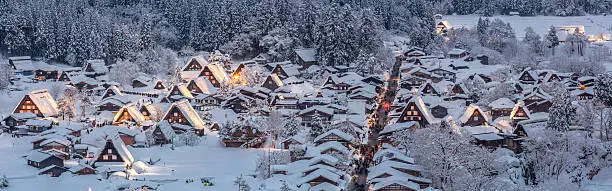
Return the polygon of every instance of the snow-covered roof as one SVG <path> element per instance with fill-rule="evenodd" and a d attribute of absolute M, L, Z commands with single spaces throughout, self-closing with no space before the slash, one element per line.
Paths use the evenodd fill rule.
<path fill-rule="evenodd" d="M 420 188 L 418 184 L 407 180 L 403 180 L 398 178 L 391 177 L 377 183 L 372 186 L 372 190 L 376 191 L 384 188 L 391 185 L 398 185 L 406 187 L 412 190 L 419 190 Z"/>
<path fill-rule="evenodd" d="M 9 118 L 7 117 L 11 117 L 15 119 L 16 120 L 22 120 L 34 118 L 36 117 L 36 114 L 28 112 L 24 113 L 15 113 L 11 114 L 5 118 L 3 119 Z"/>
<path fill-rule="evenodd" d="M 111 140 L 118 153 L 125 163 L 131 164 L 132 163 L 135 161 L 133 156 L 131 152 L 120 138 L 116 137 L 117 138 L 112 138 Z"/>
<path fill-rule="evenodd" d="M 56 102 L 46 88 L 41 90 L 39 90 L 33 91 L 28 94 L 27 94 L 39 110 L 44 117 L 48 117 L 57 116 L 59 113 L 58 106 Z M 19 105 L 18 105 L 14 108 L 13 113 L 18 113 L 19 111 Z"/>
<path fill-rule="evenodd" d="M 341 182 L 341 176 L 338 175 L 328 170 L 324 169 L 318 169 L 301 178 L 298 182 L 298 184 L 301 184 L 308 183 L 320 177 L 326 178 L 327 179 L 337 184 Z"/>
<path fill-rule="evenodd" d="M 476 140 L 485 141 L 490 141 L 501 140 L 505 139 L 496 133 L 485 133 L 483 134 L 476 134 L 472 135 Z"/>
<path fill-rule="evenodd" d="M 308 48 L 304 49 L 296 49 L 294 50 L 297 55 L 305 62 L 312 62 L 316 61 L 315 52 L 316 51 L 312 48 Z"/>
<path fill-rule="evenodd" d="M 370 167 L 367 177 L 367 180 L 371 182 L 380 182 L 390 178 L 388 177 L 384 177 L 384 178 L 378 176 L 380 176 L 386 174 L 392 175 L 390 177 L 406 180 L 422 182 L 430 183 L 433 182 L 429 179 L 421 177 L 414 176 L 410 174 L 406 173 L 403 172 L 390 167 L 391 166 L 382 166 L 378 168 Z"/>
<path fill-rule="evenodd" d="M 72 142 L 63 138 L 51 138 L 53 139 L 48 139 L 40 143 L 41 147 L 42 146 L 50 144 L 57 144 L 65 146 L 69 146 Z"/>
<path fill-rule="evenodd" d="M 27 121 L 26 121 L 25 125 L 28 126 L 34 126 L 45 127 L 49 127 L 51 126 L 53 122 L 52 120 L 40 119 L 31 119 Z"/>
<path fill-rule="evenodd" d="M 157 128 L 159 128 L 161 132 L 164 136 L 167 139 L 171 139 L 175 134 L 174 129 L 173 131 L 172 127 L 167 120 L 164 120 L 157 123 Z"/>
<path fill-rule="evenodd" d="M 41 162 L 46 159 L 50 157 L 54 157 L 58 158 L 56 156 L 46 153 L 38 151 L 35 151 L 28 155 L 27 155 L 26 159 L 30 161 L 39 162 Z"/>
<path fill-rule="evenodd" d="M 214 62 L 204 66 L 206 67 L 210 70 L 212 74 L 219 83 L 229 82 L 230 81 L 230 77 L 227 73 L 223 67 L 221 63 L 215 62 Z"/>
<path fill-rule="evenodd" d="M 452 55 L 457 55 L 467 52 L 466 50 L 462 49 L 455 48 L 449 51 L 448 52 L 447 54 Z"/>
<path fill-rule="evenodd" d="M 409 103 L 413 103 L 415 104 L 417 108 L 424 117 L 425 120 L 430 124 L 434 123 L 433 117 L 432 116 L 430 112 L 427 108 L 425 104 L 420 96 L 414 96 L 407 102 Z M 408 108 L 408 103 L 402 112 L 403 113 L 405 113 Z"/>
<path fill-rule="evenodd" d="M 339 160 L 336 158 L 330 155 L 326 154 L 321 154 L 323 155 L 316 156 L 308 160 L 309 167 L 315 165 L 320 162 L 323 162 L 328 164 L 334 166 L 337 164 L 338 164 Z"/>
<path fill-rule="evenodd" d="M 343 190 L 343 189 L 337 186 L 327 182 L 323 182 L 323 183 L 318 184 L 314 186 L 310 187 L 309 191 L 339 191 Z"/>
<path fill-rule="evenodd" d="M 67 170 L 73 173 L 75 173 L 86 168 L 93 169 L 95 169 L 90 166 L 85 164 L 78 164 L 76 165 L 71 167 Z"/>
<path fill-rule="evenodd" d="M 209 63 L 208 60 L 201 55 L 197 55 L 199 56 L 194 56 L 188 59 L 187 61 L 181 70 L 181 71 L 185 71 L 188 68 L 186 68 L 194 59 L 203 69 L 203 66 L 208 64 Z"/>
<path fill-rule="evenodd" d="M 120 119 L 123 115 L 124 112 L 127 112 L 131 117 L 134 122 L 138 123 L 142 122 L 146 120 L 145 117 L 136 106 L 137 105 L 133 103 L 129 103 L 131 104 L 124 105 L 117 113 L 113 119 L 113 122 L 117 123 L 121 122 Z"/>
<path fill-rule="evenodd" d="M 504 97 L 502 98 L 500 98 L 490 103 L 488 106 L 495 110 L 496 109 L 509 109 L 514 107 L 514 103 L 509 99 Z"/>
<path fill-rule="evenodd" d="M 490 133 L 499 133 L 499 131 L 492 126 L 463 126 L 465 127 L 461 127 L 461 132 L 466 134 L 469 135 L 485 134 Z"/>
<path fill-rule="evenodd" d="M 313 106 L 315 107 L 311 107 L 303 110 L 298 114 L 302 115 L 306 113 L 312 112 L 313 111 L 323 113 L 329 115 L 333 115 L 333 109 L 320 106 Z"/>
<path fill-rule="evenodd" d="M 378 151 L 374 154 L 374 159 L 379 162 L 382 162 L 388 160 L 394 159 L 405 162 L 410 164 L 414 164 L 414 159 L 407 156 L 403 153 L 393 148 L 385 148 Z"/>
<path fill-rule="evenodd" d="M 105 62 L 106 61 L 99 59 L 94 59 L 92 60 L 87 60 L 85 65 L 87 68 L 88 64 L 92 68 L 94 73 L 99 74 L 105 74 L 109 72 L 108 66 L 107 68 Z M 84 70 L 85 72 L 85 69 Z"/>
<path fill-rule="evenodd" d="M 526 107 L 525 106 L 523 101 L 518 101 L 513 108 L 512 113 L 511 111 L 510 117 L 511 119 L 515 119 L 514 118 L 517 113 L 520 107 L 521 108 L 522 108 L 526 116 L 524 117 L 527 119 L 531 118 L 531 114 L 528 108 Z"/>
<path fill-rule="evenodd" d="M 354 137 L 349 134 L 348 134 L 337 129 L 332 129 L 318 136 L 314 139 L 314 142 L 317 142 L 322 139 L 326 137 L 331 135 L 335 135 L 348 142 L 352 142 L 354 139 Z"/>
<path fill-rule="evenodd" d="M 204 123 L 197 112 L 195 110 L 191 105 L 188 100 L 182 100 L 172 104 L 164 116 L 164 118 L 165 118 L 170 115 L 170 111 L 175 107 L 179 110 L 191 125 L 193 127 L 197 129 L 203 129 L 205 128 Z"/>
<path fill-rule="evenodd" d="M 418 127 L 419 124 L 415 121 L 408 121 L 410 122 L 400 123 L 396 123 L 389 125 L 385 126 L 383 130 L 378 133 L 380 134 L 386 134 L 395 132 L 403 130 L 408 129 L 416 125 Z"/>
<path fill-rule="evenodd" d="M 471 104 L 465 111 L 463 115 L 461 116 L 460 121 L 462 123 L 466 123 L 474 113 L 476 111 L 478 111 L 484 119 L 484 120 L 488 122 L 488 118 L 486 114 L 478 106 Z"/>
<path fill-rule="evenodd" d="M 202 93 L 210 95 L 215 94 L 218 92 L 218 89 L 212 85 L 212 84 L 206 77 L 202 76 L 193 80 L 195 84 L 202 92 Z"/>
<path fill-rule="evenodd" d="M 279 87 L 283 86 L 283 82 L 282 81 L 278 76 L 279 75 L 272 73 L 274 74 L 270 74 L 270 76 L 268 78 L 273 82 Z"/>
<path fill-rule="evenodd" d="M 306 156 L 316 156 L 320 155 L 324 152 L 329 150 L 332 149 L 346 155 L 351 155 L 351 151 L 346 147 L 339 142 L 335 141 L 329 141 L 324 143 L 323 143 L 315 147 L 309 147 L 307 150 Z"/>

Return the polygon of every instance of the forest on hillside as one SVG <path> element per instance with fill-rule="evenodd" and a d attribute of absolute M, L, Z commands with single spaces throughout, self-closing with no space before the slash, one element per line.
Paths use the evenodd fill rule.
<path fill-rule="evenodd" d="M 294 48 L 315 48 L 319 60 L 328 65 L 372 62 L 383 58 L 382 40 L 390 33 L 411 38 L 410 45 L 422 47 L 431 53 L 435 40 L 433 14 L 479 14 L 483 15 L 506 14 L 510 11 L 517 11 L 524 15 L 577 15 L 610 12 L 612 1 L 602 0 L 579 1 L 575 0 L 496 0 L 492 1 L 484 0 L 263 0 L 259 1 L 241 0 L 177 0 L 173 1 L 151 0 L 59 0 L 44 1 L 21 0 L 17 1 L 0 1 L 0 51 L 9 56 L 29 55 L 79 66 L 87 59 L 103 58 L 110 64 L 120 60 L 149 63 L 171 58 L 174 52 L 212 51 L 220 50 L 238 59 L 248 59 L 260 53 L 269 53 L 275 61 L 286 60 Z"/>

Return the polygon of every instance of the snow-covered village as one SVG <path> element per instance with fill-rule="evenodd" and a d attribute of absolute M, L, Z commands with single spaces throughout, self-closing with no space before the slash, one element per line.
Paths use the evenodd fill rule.
<path fill-rule="evenodd" d="M 612 191 L 612 15 L 612 0 L 330 0 L 52 0 L 0 0 L 0 191 L 64 190 L 69 191 L 144 191 L 149 190 L 268 191 Z"/>

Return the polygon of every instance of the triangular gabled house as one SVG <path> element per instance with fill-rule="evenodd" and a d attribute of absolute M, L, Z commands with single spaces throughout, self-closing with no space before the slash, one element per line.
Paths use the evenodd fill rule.
<path fill-rule="evenodd" d="M 460 83 L 454 84 L 452 88 L 451 89 L 451 95 L 467 94 L 468 92 L 467 88 L 461 81 Z"/>
<path fill-rule="evenodd" d="M 464 126 L 486 126 L 488 123 L 488 118 L 486 115 L 478 106 L 474 105 L 470 105 L 466 110 L 460 119 L 461 125 Z"/>
<path fill-rule="evenodd" d="M 124 106 L 118 111 L 113 120 L 113 125 L 120 125 L 125 124 L 134 123 L 139 126 L 143 123 L 142 122 L 146 121 L 145 117 L 136 106 L 136 105 L 132 103 Z"/>
<path fill-rule="evenodd" d="M 153 136 L 155 144 L 166 144 L 171 143 L 173 138 L 175 135 L 175 133 L 168 121 L 163 120 L 157 124 L 153 131 Z"/>
<path fill-rule="evenodd" d="M 536 88 L 535 90 L 524 96 L 523 100 L 525 105 L 530 111 L 535 112 L 548 112 L 548 110 L 552 105 L 552 101 L 551 103 L 552 96 L 549 94 L 545 92 L 540 88 Z"/>
<path fill-rule="evenodd" d="M 183 99 L 191 99 L 195 98 L 193 96 L 187 87 L 186 84 L 182 83 L 180 83 L 174 86 L 173 86 L 169 93 L 167 97 L 171 101 L 177 101 Z"/>
<path fill-rule="evenodd" d="M 103 99 L 114 96 L 119 95 L 119 96 L 123 96 L 123 93 L 119 90 L 117 86 L 113 85 L 114 86 L 110 86 L 105 92 L 102 97 L 102 99 Z"/>
<path fill-rule="evenodd" d="M 535 76 L 532 71 L 528 70 L 524 70 L 519 76 L 519 82 L 523 83 L 524 84 L 533 84 L 537 83 L 538 79 L 536 74 Z"/>
<path fill-rule="evenodd" d="M 417 121 L 421 127 L 425 127 L 425 125 L 432 124 L 433 122 L 433 118 L 430 113 L 428 109 L 426 107 L 422 99 L 418 96 L 414 96 L 414 97 L 410 99 L 402 111 L 401 115 L 400 116 L 397 121 L 399 123 L 407 122 L 412 121 Z"/>
<path fill-rule="evenodd" d="M 66 82 L 70 82 L 71 80 L 69 74 L 68 76 L 68 72 L 62 72 L 58 78 L 58 81 Z"/>
<path fill-rule="evenodd" d="M 275 74 L 270 74 L 266 79 L 262 85 L 262 87 L 264 87 L 271 90 L 275 90 L 283 86 L 283 83 L 279 77 Z"/>
<path fill-rule="evenodd" d="M 12 113 L 33 113 L 40 117 L 53 117 L 58 116 L 59 112 L 57 103 L 46 89 L 41 90 L 33 91 L 28 94 L 24 95 L 24 96 L 19 103 L 14 109 Z"/>
<path fill-rule="evenodd" d="M 318 144 L 321 144 L 326 142 L 335 141 L 340 143 L 344 145 L 345 146 L 352 144 L 355 139 L 352 135 L 348 134 L 337 129 L 332 129 L 316 137 L 313 141 Z"/>
<path fill-rule="evenodd" d="M 207 58 L 206 60 L 203 56 L 199 55 L 200 56 L 196 56 L 192 57 L 188 60 L 186 66 L 185 64 L 181 71 L 200 71 L 204 68 L 202 67 L 208 64 Z"/>
<path fill-rule="evenodd" d="M 527 109 L 522 101 L 518 101 L 515 105 L 510 115 L 510 117 L 514 124 L 516 124 L 521 121 L 530 119 L 531 118 L 531 114 L 528 108 Z"/>
<path fill-rule="evenodd" d="M 419 91 L 421 93 L 424 95 L 441 95 L 439 90 L 438 90 L 433 86 L 431 81 L 427 81 L 426 83 L 420 86 Z"/>
<path fill-rule="evenodd" d="M 103 166 L 108 167 L 114 166 L 117 168 L 108 168 L 112 170 L 113 169 L 117 171 L 125 169 L 125 167 L 130 165 L 134 162 L 134 158 L 129 150 L 122 140 L 118 138 L 107 138 L 104 148 L 97 154 L 93 163 L 95 168 Z"/>
<path fill-rule="evenodd" d="M 172 104 L 162 119 L 167 121 L 172 124 L 178 124 L 192 127 L 196 134 L 202 135 L 205 131 L 205 127 L 204 123 L 197 112 L 195 110 L 187 100 L 182 100 Z"/>
<path fill-rule="evenodd" d="M 154 85 L 154 89 L 159 90 L 165 90 L 166 88 L 166 86 L 164 85 L 162 80 L 156 80 Z"/>
<path fill-rule="evenodd" d="M 209 64 L 204 66 L 202 71 L 200 72 L 199 76 L 205 76 L 213 85 L 215 87 L 219 88 L 226 83 L 230 82 L 230 78 L 223 67 L 220 63 L 211 63 Z"/>
<path fill-rule="evenodd" d="M 201 76 L 193 80 L 188 83 L 187 87 L 191 93 L 198 95 L 201 94 L 205 94 L 210 95 L 215 94 L 219 91 L 218 90 L 206 77 Z"/>
<path fill-rule="evenodd" d="M 139 110 L 141 114 L 145 117 L 145 120 L 150 120 L 154 119 L 157 120 L 156 117 L 161 111 L 158 110 L 161 108 L 156 108 L 153 104 L 152 102 L 149 102 L 141 104 Z"/>

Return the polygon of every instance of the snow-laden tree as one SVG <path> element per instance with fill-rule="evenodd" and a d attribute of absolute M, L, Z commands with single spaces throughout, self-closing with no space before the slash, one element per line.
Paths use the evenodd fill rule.
<path fill-rule="evenodd" d="M 291 160 L 289 152 L 283 151 L 263 151 L 258 154 L 257 163 L 255 172 L 257 173 L 258 177 L 265 179 L 269 178 L 271 174 L 270 167 L 272 165 L 276 165 L 287 164 L 292 161 Z"/>
<path fill-rule="evenodd" d="M 586 180 L 590 180 L 600 170 L 606 166 L 606 158 L 610 155 L 609 151 L 600 140 L 588 138 L 576 132 L 561 132 L 549 129 L 545 129 L 537 135 L 528 137 L 523 144 L 523 151 L 521 154 L 521 158 L 526 169 L 526 176 L 528 184 L 539 184 L 554 180 L 564 183 L 570 183 L 579 186 Z"/>
<path fill-rule="evenodd" d="M 612 74 L 601 74 L 599 75 L 598 75 L 595 81 L 595 85 L 594 90 L 595 92 L 596 98 L 602 102 L 607 106 L 612 106 Z"/>
<path fill-rule="evenodd" d="M 155 46 L 136 53 L 133 60 L 133 64 L 137 66 L 141 72 L 155 76 L 163 77 L 170 76 L 173 70 L 177 67 L 179 62 L 178 57 L 176 53 L 170 49 L 161 47 L 159 46 Z"/>
<path fill-rule="evenodd" d="M 179 138 L 185 145 L 190 146 L 195 146 L 199 145 L 201 140 L 200 137 L 193 132 L 191 131 L 184 133 L 179 136 Z"/>
<path fill-rule="evenodd" d="M 11 79 L 14 75 L 14 72 L 12 68 L 7 64 L 2 64 L 0 67 L 0 90 L 6 90 L 11 84 Z"/>
<path fill-rule="evenodd" d="M 281 135 L 282 135 L 284 128 L 283 129 L 284 125 L 283 123 L 284 119 L 279 111 L 274 110 L 270 112 L 268 116 L 264 122 L 264 132 L 274 140 L 278 140 Z"/>
<path fill-rule="evenodd" d="M 523 43 L 524 43 L 528 46 L 530 51 L 535 53 L 539 55 L 541 55 L 543 54 L 542 47 L 543 46 L 542 43 L 541 38 L 531 27 L 527 27 L 526 29 L 525 27 L 525 36 L 523 39 Z"/>
<path fill-rule="evenodd" d="M 572 104 L 572 100 L 568 91 L 563 89 L 558 89 L 554 93 L 551 101 L 553 105 L 549 109 L 549 116 L 547 124 L 547 128 L 556 130 L 561 131 L 568 131 L 572 123 L 575 113 L 575 109 Z"/>
<path fill-rule="evenodd" d="M 391 136 L 395 145 L 399 148 L 410 152 L 416 163 L 423 166 L 425 170 L 425 176 L 431 178 L 435 187 L 446 190 L 477 190 L 484 189 L 487 185 L 491 184 L 503 168 L 493 161 L 495 157 L 486 149 L 471 143 L 470 138 L 463 135 L 457 134 L 450 129 L 444 128 L 420 128 L 422 129 L 398 131 Z"/>
<path fill-rule="evenodd" d="M 276 61 L 276 62 L 288 60 L 295 49 L 300 46 L 300 41 L 296 33 L 294 28 L 279 27 L 273 29 L 269 31 L 267 35 L 263 36 L 258 45 L 272 57 L 272 61 Z"/>
<path fill-rule="evenodd" d="M 324 133 L 326 128 L 326 126 L 323 122 L 321 118 L 322 116 L 315 114 L 311 122 L 309 132 L 310 135 L 313 139 L 318 136 Z"/>
<path fill-rule="evenodd" d="M 140 71 L 139 66 L 127 60 L 119 60 L 110 70 L 108 76 L 109 74 L 109 78 L 118 83 L 122 85 L 129 86 L 132 84 L 132 80 L 134 80 L 137 76 Z"/>
<path fill-rule="evenodd" d="M 317 29 L 315 34 L 316 52 L 317 57 L 320 63 L 330 66 L 348 65 L 354 59 L 354 55 L 357 54 L 356 50 L 358 50 L 356 40 L 356 25 L 355 18 L 351 13 L 348 5 L 341 6 L 340 3 L 332 3 L 331 7 L 324 10 L 324 14 L 319 19 Z"/>
<path fill-rule="evenodd" d="M 234 181 L 234 185 L 238 187 L 238 191 L 250 191 L 251 189 L 249 185 L 246 181 L 244 177 L 241 175 L 237 177 L 236 178 Z"/>
<path fill-rule="evenodd" d="M 280 132 L 281 137 L 286 138 L 288 138 L 297 135 L 301 130 L 302 132 L 303 127 L 300 120 L 297 116 L 292 116 L 285 120 L 284 121 L 282 125 L 281 134 Z"/>
<path fill-rule="evenodd" d="M 548 32 L 544 39 L 544 45 L 551 50 L 551 55 L 555 56 L 555 48 L 560 44 L 559 39 L 559 38 L 557 35 L 557 31 L 554 26 L 550 26 L 552 27 L 549 27 Z"/>

